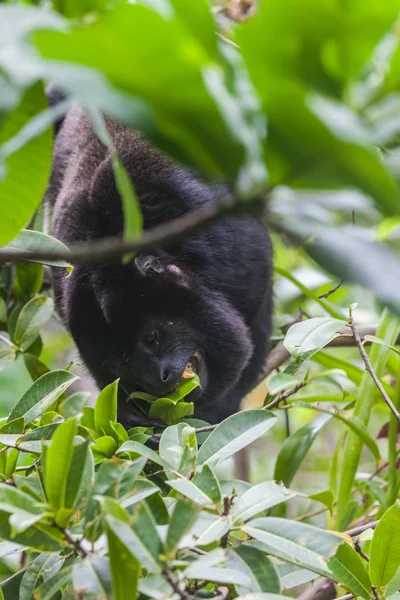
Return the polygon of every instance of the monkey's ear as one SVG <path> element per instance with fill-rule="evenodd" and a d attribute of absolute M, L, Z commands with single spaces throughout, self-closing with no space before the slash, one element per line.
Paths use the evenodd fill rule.
<path fill-rule="evenodd" d="M 165 270 L 165 266 L 161 263 L 160 259 L 153 255 L 142 254 L 135 257 L 134 262 L 140 273 L 143 276 L 158 274 L 162 274 Z"/>
<path fill-rule="evenodd" d="M 174 282 L 184 287 L 190 287 L 187 278 L 182 270 L 176 265 L 168 262 L 156 256 L 152 255 L 143 254 L 137 256 L 134 260 L 136 266 L 142 276 L 155 276 L 153 275 L 163 276 L 169 280 Z"/>

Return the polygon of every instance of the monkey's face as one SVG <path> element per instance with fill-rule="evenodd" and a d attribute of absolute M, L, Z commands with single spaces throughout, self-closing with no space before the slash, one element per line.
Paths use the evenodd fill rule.
<path fill-rule="evenodd" d="M 185 319 L 165 318 L 156 317 L 147 319 L 138 336 L 134 349 L 118 366 L 117 373 L 121 380 L 121 385 L 126 392 L 143 391 L 158 397 L 166 396 L 176 389 L 187 366 L 191 368 L 199 377 L 203 389 L 197 388 L 189 395 L 188 400 L 192 401 L 200 397 L 207 384 L 207 368 L 205 355 L 201 347 L 201 335 L 195 331 Z"/>

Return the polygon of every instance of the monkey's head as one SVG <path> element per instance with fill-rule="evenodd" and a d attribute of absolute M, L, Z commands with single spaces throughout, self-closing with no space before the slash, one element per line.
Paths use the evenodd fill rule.
<path fill-rule="evenodd" d="M 101 367 L 92 368 L 81 349 L 83 356 L 101 386 L 119 377 L 121 389 L 126 397 L 134 391 L 142 391 L 158 397 L 166 396 L 175 389 L 188 365 L 198 374 L 202 388 L 196 388 L 186 399 L 195 402 L 195 415 L 198 407 L 215 402 L 227 394 L 238 380 L 250 358 L 253 349 L 249 332 L 243 319 L 222 295 L 201 285 L 192 275 L 172 262 L 170 257 L 161 254 L 157 256 L 141 255 L 136 257 L 133 265 L 121 267 L 121 271 L 114 270 L 111 280 L 96 276 L 92 283 L 107 333 Z M 138 423 L 137 410 L 133 402 L 121 401 L 120 419 L 128 427 Z"/>

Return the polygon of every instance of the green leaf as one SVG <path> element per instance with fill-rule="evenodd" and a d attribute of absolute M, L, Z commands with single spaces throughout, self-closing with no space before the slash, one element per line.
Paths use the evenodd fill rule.
<path fill-rule="evenodd" d="M 73 444 L 77 429 L 77 425 L 76 421 L 71 419 L 64 422 L 58 427 L 53 436 L 51 442 L 44 455 L 45 459 L 44 464 L 44 475 L 46 494 L 48 500 L 51 506 L 56 510 L 65 507 L 65 498 L 67 490 L 67 480 L 73 454 Z"/>
<path fill-rule="evenodd" d="M 310 406 L 305 403 L 297 402 L 293 404 L 296 407 L 313 409 L 323 414 L 330 415 L 343 423 L 358 436 L 369 449 L 378 463 L 381 461 L 381 455 L 377 444 L 373 438 L 369 434 L 358 417 L 353 415 L 349 419 L 343 416 L 340 412 L 323 408 L 321 407 Z"/>
<path fill-rule="evenodd" d="M 326 561 L 335 553 L 337 548 L 343 541 L 343 537 L 337 534 L 323 530 L 307 524 L 273 517 L 254 519 L 241 529 L 246 533 L 263 544 L 264 551 L 287 562 L 296 564 L 328 578 L 332 576 Z"/>
<path fill-rule="evenodd" d="M 222 496 L 220 486 L 217 478 L 211 468 L 208 464 L 204 464 L 200 472 L 196 473 L 195 477 L 193 479 L 193 484 L 197 486 L 213 503 L 217 505 L 222 502 Z"/>
<path fill-rule="evenodd" d="M 184 450 L 184 446 L 182 434 L 186 426 L 185 422 L 180 424 L 169 426 L 162 433 L 159 445 L 159 451 L 160 457 L 169 463 L 174 470 L 178 472 Z"/>
<path fill-rule="evenodd" d="M 38 295 L 27 302 L 20 312 L 18 317 L 14 334 L 14 342 L 24 350 L 28 348 L 35 341 L 44 325 L 47 323 L 53 314 L 54 306 L 52 299 L 44 295 Z"/>
<path fill-rule="evenodd" d="M 142 456 L 146 458 L 159 465 L 165 469 L 169 470 L 173 467 L 169 463 L 150 448 L 138 442 L 133 441 L 129 440 L 122 445 L 116 452 L 117 455 L 124 453 L 130 454 L 133 458 L 137 458 L 137 456 Z"/>
<path fill-rule="evenodd" d="M 215 542 L 220 542 L 224 535 L 226 535 L 230 530 L 232 526 L 232 518 L 229 516 L 224 516 L 220 517 L 216 515 L 208 513 L 203 513 L 204 517 L 204 514 L 208 514 L 211 522 L 202 528 L 199 536 L 196 543 L 196 546 L 207 546 Z"/>
<path fill-rule="evenodd" d="M 118 557 L 118 553 L 114 554 L 115 546 L 111 552 L 110 542 L 109 541 L 110 559 L 106 557 L 93 555 L 89 557 L 74 562 L 72 573 L 72 582 L 75 593 L 80 597 L 96 598 L 96 600 L 108 600 L 111 596 L 112 592 L 111 585 L 110 564 L 111 562 L 111 572 L 113 558 Z M 127 589 L 137 589 L 128 587 L 128 584 L 132 582 L 130 572 L 127 568 L 125 574 L 127 585 Z M 121 600 L 122 597 L 114 596 L 115 600 Z M 123 561 L 122 554 L 119 559 Z"/>
<path fill-rule="evenodd" d="M 101 461 L 105 458 L 111 458 L 115 453 L 117 449 L 117 443 L 113 437 L 109 436 L 102 436 L 97 438 L 95 443 L 91 447 L 95 460 L 96 464 Z"/>
<path fill-rule="evenodd" d="M 247 410 L 231 416 L 218 425 L 200 448 L 198 456 L 198 464 L 206 463 L 215 464 L 231 456 L 263 435 L 276 422 L 277 418 L 270 412 L 263 410 Z"/>
<path fill-rule="evenodd" d="M 309 498 L 313 500 L 321 503 L 325 505 L 328 509 L 331 515 L 332 515 L 333 512 L 334 496 L 333 492 L 330 490 L 326 490 L 321 492 L 309 495 Z"/>
<path fill-rule="evenodd" d="M 30 353 L 24 352 L 23 357 L 25 365 L 33 381 L 35 381 L 45 374 L 49 372 L 48 367 L 40 361 L 37 357 Z"/>
<path fill-rule="evenodd" d="M 42 265 L 25 262 L 16 263 L 15 270 L 15 276 L 13 290 L 18 300 L 25 301 L 39 292 L 41 288 L 43 280 L 43 267 Z"/>
<path fill-rule="evenodd" d="M 52 251 L 69 252 L 68 248 L 61 242 L 55 238 L 42 232 L 23 229 L 7 246 L 1 249 L 2 253 L 7 252 L 14 252 L 18 250 L 35 253 L 40 252 L 54 252 Z M 33 259 L 33 262 L 37 262 L 48 265 L 70 268 L 72 267 L 68 262 L 62 261 L 45 261 Z"/>
<path fill-rule="evenodd" d="M 127 172 L 124 166 L 115 153 L 112 154 L 112 163 L 116 184 L 122 200 L 124 219 L 124 239 L 137 239 L 141 234 L 143 223 L 143 217 L 141 211 L 139 202 L 134 189 L 132 181 Z"/>
<path fill-rule="evenodd" d="M 102 525 L 100 519 L 101 510 L 96 497 L 103 496 L 117 499 L 130 496 L 135 494 L 137 490 L 136 480 L 139 474 L 143 469 L 146 463 L 146 459 L 140 458 L 135 461 L 120 461 L 116 463 L 113 461 L 104 461 L 100 466 L 95 476 L 94 483 L 90 482 L 91 487 L 91 491 L 87 502 L 85 514 L 85 536 L 89 541 L 94 542 L 100 536 L 102 529 Z"/>
<path fill-rule="evenodd" d="M 0 245 L 4 245 L 15 237 L 22 227 L 26 226 L 43 197 L 50 173 L 52 152 L 52 134 L 49 127 L 45 132 L 30 140 L 25 145 L 5 159 L 5 175 L 0 182 L 0 196 L 2 200 L 0 210 Z M 6 143 L 22 129 L 35 114 L 46 108 L 47 104 L 42 84 L 37 83 L 26 91 L 18 107 L 11 111 L 2 122 L 0 134 L 0 155 L 5 152 Z"/>
<path fill-rule="evenodd" d="M 330 414 L 321 414 L 308 423 L 286 439 L 281 448 L 277 457 L 274 472 L 274 478 L 277 482 L 281 481 L 288 487 L 293 479 L 304 458 L 311 447 L 317 436 L 324 427 L 334 416 Z"/>
<path fill-rule="evenodd" d="M 233 566 L 247 575 L 251 578 L 251 584 L 248 589 L 237 586 L 237 591 L 239 595 L 249 592 L 267 592 L 279 594 L 281 590 L 279 575 L 275 567 L 270 559 L 266 557 L 264 552 L 249 544 L 244 543 L 234 548 L 232 554 L 235 558 Z"/>
<path fill-rule="evenodd" d="M 235 521 L 240 522 L 246 521 L 257 514 L 281 503 L 289 500 L 297 495 L 296 492 L 289 490 L 282 485 L 279 485 L 272 481 L 266 481 L 253 486 L 236 500 L 233 506 L 232 514 Z"/>
<path fill-rule="evenodd" d="M 58 554 L 49 554 L 43 553 L 30 563 L 22 578 L 19 591 L 19 600 L 31 600 L 34 596 L 33 594 L 42 577 L 46 578 L 59 561 L 62 565 L 62 561 Z"/>
<path fill-rule="evenodd" d="M 228 554 L 221 549 L 217 549 L 193 561 L 185 570 L 183 574 L 186 579 L 204 579 L 212 582 L 239 585 L 250 587 L 251 583 L 251 579 L 248 575 L 223 565 L 229 561 Z"/>
<path fill-rule="evenodd" d="M 112 588 L 114 600 L 130 600 L 136 597 L 137 593 L 138 581 L 141 569 L 141 565 L 127 548 L 125 544 L 116 534 L 109 525 L 106 529 L 107 534 L 108 546 L 112 579 Z"/>
<path fill-rule="evenodd" d="M 68 418 L 77 416 L 82 410 L 90 394 L 89 392 L 75 392 L 69 396 L 59 403 L 58 409 L 60 413 L 64 418 Z"/>
<path fill-rule="evenodd" d="M 213 503 L 211 499 L 198 487 L 194 483 L 187 479 L 183 478 L 181 479 L 169 480 L 165 482 L 176 491 L 177 491 L 191 500 L 200 507 L 213 507 Z"/>
<path fill-rule="evenodd" d="M 328 565 L 337 580 L 346 587 L 357 597 L 361 597 L 367 600 L 373 597 L 371 584 L 368 573 L 363 561 L 353 548 L 347 543 L 343 543 L 337 550 L 335 555 L 328 560 Z"/>
<path fill-rule="evenodd" d="M 147 570 L 151 573 L 161 573 L 161 567 L 155 559 L 152 554 L 139 536 L 131 529 L 129 525 L 111 516 L 106 516 L 107 532 L 110 530 L 129 554 L 135 559 Z"/>
<path fill-rule="evenodd" d="M 25 393 L 11 412 L 8 418 L 8 422 L 20 417 L 24 417 L 24 423 L 26 425 L 47 411 L 52 405 L 71 384 L 79 378 L 67 371 L 59 370 L 47 373 L 34 382 L 30 388 Z"/>
<path fill-rule="evenodd" d="M 71 580 L 72 574 L 72 565 L 67 565 L 47 579 L 37 588 L 35 596 L 41 600 L 53 600 L 55 594 L 66 584 Z"/>
<path fill-rule="evenodd" d="M 284 346 L 295 359 L 307 359 L 320 350 L 340 334 L 337 333 L 347 325 L 347 321 L 325 317 L 317 317 L 295 324 L 290 327 L 284 340 Z"/>
<path fill-rule="evenodd" d="M 179 543 L 183 537 L 193 524 L 198 514 L 198 508 L 190 502 L 180 499 L 178 499 L 173 510 L 168 528 L 167 535 L 164 546 L 167 554 L 172 554 L 179 545 Z"/>
<path fill-rule="evenodd" d="M 370 553 L 370 575 L 371 581 L 374 586 L 380 587 L 388 584 L 395 575 L 400 565 L 400 502 L 398 499 L 395 504 L 388 509 L 381 518 L 374 532 L 371 544 Z"/>
<path fill-rule="evenodd" d="M 168 425 L 173 425 L 179 422 L 180 420 L 193 415 L 194 411 L 194 404 L 181 401 L 177 402 L 169 398 L 159 398 L 152 403 L 149 410 L 149 417 L 163 420 Z"/>
<path fill-rule="evenodd" d="M 110 424 L 110 421 L 115 422 L 117 421 L 117 407 L 118 385 L 119 380 L 117 380 L 105 387 L 100 393 L 96 402 L 94 414 L 96 432 L 102 435 L 113 436 L 113 431 Z"/>

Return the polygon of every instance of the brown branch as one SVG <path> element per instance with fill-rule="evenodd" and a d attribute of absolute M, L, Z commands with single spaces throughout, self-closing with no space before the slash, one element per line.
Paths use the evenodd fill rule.
<path fill-rule="evenodd" d="M 375 529 L 379 522 L 379 520 L 374 521 L 354 528 L 347 531 L 345 533 L 351 537 L 355 537 L 359 535 L 365 531 L 369 529 Z"/>
<path fill-rule="evenodd" d="M 259 383 L 275 370 L 286 362 L 291 356 L 284 346 L 283 342 L 279 342 L 276 346 L 270 353 L 267 358 L 263 369 L 259 377 Z M 348 328 L 341 330 L 341 335 L 333 340 L 325 346 L 325 348 L 338 347 L 351 347 L 357 345 L 353 336 L 348 335 Z M 364 346 L 367 342 L 363 342 L 365 335 L 376 335 L 376 327 L 373 326 L 366 325 L 358 327 L 358 331 Z M 395 344 L 400 344 L 400 337 L 399 337 Z"/>
<path fill-rule="evenodd" d="M 282 402 L 302 388 L 307 385 L 308 381 L 303 381 L 297 383 L 291 388 L 277 395 L 273 400 L 263 407 L 264 410 L 270 410 L 278 406 Z"/>
<path fill-rule="evenodd" d="M 371 377 L 382 396 L 387 405 L 395 417 L 400 421 L 400 414 L 388 395 L 383 387 L 372 366 L 368 356 L 364 348 L 363 343 L 354 322 L 352 314 L 352 309 L 350 309 L 349 325 L 352 331 L 354 339 L 359 350 L 361 356 L 364 362 L 366 370 L 368 371 Z"/>
<path fill-rule="evenodd" d="M 259 212 L 262 205 L 260 198 L 255 198 L 244 201 L 233 201 L 226 197 L 220 200 L 193 212 L 187 213 L 180 217 L 144 231 L 138 240 L 123 240 L 120 236 L 104 238 L 71 245 L 68 251 L 36 251 L 32 252 L 23 250 L 0 250 L 0 264 L 25 260 L 52 261 L 66 261 L 74 265 L 84 264 L 96 262 L 116 260 L 126 253 L 144 251 L 162 246 L 164 247 L 180 241 L 187 236 L 195 234 L 209 227 L 222 217 L 255 214 Z"/>
<path fill-rule="evenodd" d="M 185 590 L 182 590 L 175 578 L 173 574 L 172 569 L 169 567 L 165 566 L 163 570 L 163 574 L 174 591 L 181 599 L 182 600 L 189 600 L 191 597 L 189 593 Z"/>
<path fill-rule="evenodd" d="M 342 286 L 343 282 L 344 281 L 340 281 L 339 283 L 325 293 L 318 296 L 321 299 L 325 299 L 332 295 L 333 294 Z"/>

